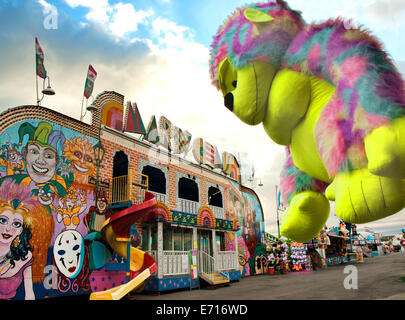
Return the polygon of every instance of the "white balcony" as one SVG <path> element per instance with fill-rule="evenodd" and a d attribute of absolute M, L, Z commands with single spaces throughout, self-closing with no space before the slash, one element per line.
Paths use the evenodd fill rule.
<path fill-rule="evenodd" d="M 176 205 L 176 209 L 179 211 L 194 214 L 198 214 L 198 211 L 200 207 L 200 204 L 197 202 L 180 198 L 177 198 Z"/>
<path fill-rule="evenodd" d="M 211 205 L 209 205 L 209 206 L 213 212 L 215 218 L 220 219 L 225 219 L 225 212 L 223 208 Z"/>
<path fill-rule="evenodd" d="M 186 275 L 190 274 L 189 251 L 163 251 L 163 276 L 167 276 Z"/>
<path fill-rule="evenodd" d="M 156 196 L 157 201 L 158 201 L 165 203 L 168 207 L 169 205 L 169 197 L 165 194 L 160 193 L 153 191 L 149 191 L 152 193 Z"/>
<path fill-rule="evenodd" d="M 216 270 L 221 271 L 238 270 L 239 268 L 237 264 L 237 257 L 236 252 L 232 251 L 218 251 L 216 255 L 215 263 L 216 265 Z"/>

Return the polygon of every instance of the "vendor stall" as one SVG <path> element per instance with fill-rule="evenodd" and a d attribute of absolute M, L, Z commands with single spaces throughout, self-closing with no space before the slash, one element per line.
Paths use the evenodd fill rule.
<path fill-rule="evenodd" d="M 335 227 L 327 232 L 328 242 L 327 247 L 325 251 L 325 261 L 328 266 L 340 264 L 348 262 L 347 250 L 348 252 L 348 246 L 350 238 L 347 236 L 346 229 L 341 227 Z"/>

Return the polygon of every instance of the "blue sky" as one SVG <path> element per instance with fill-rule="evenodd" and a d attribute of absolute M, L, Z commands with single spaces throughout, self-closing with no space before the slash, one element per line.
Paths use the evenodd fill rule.
<path fill-rule="evenodd" d="M 266 230 L 276 234 L 275 188 L 284 159 L 283 148 L 274 144 L 266 135 L 260 126 L 251 127 L 243 124 L 224 108 L 221 96 L 210 84 L 208 72 L 208 56 L 210 43 L 219 26 L 236 8 L 250 2 L 242 0 L 75 0 L 1 0 L 0 5 L 0 93 L 0 113 L 10 107 L 27 104 L 35 104 L 35 78 L 34 37 L 38 37 L 45 55 L 45 66 L 57 95 L 44 98 L 43 105 L 77 119 L 80 117 L 82 95 L 88 65 L 92 64 L 98 73 L 93 94 L 108 90 L 114 90 L 124 95 L 125 99 L 137 102 L 144 122 L 148 122 L 151 115 L 164 115 L 178 127 L 189 130 L 192 134 L 218 146 L 219 150 L 241 155 L 245 164 L 254 165 L 257 179 L 253 185 L 261 198 L 266 217 Z M 339 16 L 353 19 L 354 25 L 362 25 L 379 38 L 401 72 L 405 74 L 405 47 L 401 37 L 405 32 L 405 1 L 401 0 L 289 0 L 290 7 L 301 11 L 307 23 L 318 22 Z M 401 213 L 369 225 L 380 230 L 401 230 L 405 214 Z M 46 19 L 55 8 L 57 13 L 56 29 L 50 29 L 45 26 Z M 337 224 L 337 219 L 332 215 L 328 224 Z M 257 187 L 259 180 L 265 185 L 261 188 Z M 88 113 L 84 119 L 90 121 Z"/>

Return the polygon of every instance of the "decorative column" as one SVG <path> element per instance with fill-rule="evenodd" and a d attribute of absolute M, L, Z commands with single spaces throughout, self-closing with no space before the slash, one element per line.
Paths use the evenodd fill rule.
<path fill-rule="evenodd" d="M 193 227 L 192 230 L 193 230 L 193 234 L 192 238 L 193 242 L 192 247 L 193 249 L 198 250 L 198 241 L 197 228 Z"/>
<path fill-rule="evenodd" d="M 151 226 L 149 223 L 147 226 L 147 236 L 148 234 L 147 239 L 148 243 L 147 246 L 147 250 L 150 251 L 152 250 L 151 246 L 152 238 Z"/>
<path fill-rule="evenodd" d="M 157 260 L 158 274 L 158 278 L 163 278 L 163 265 L 164 261 L 163 252 L 163 222 L 158 222 L 157 225 Z"/>
<path fill-rule="evenodd" d="M 214 263 L 214 271 L 217 271 L 218 269 L 218 260 L 217 262 L 218 256 L 217 252 L 216 239 L 216 232 L 214 228 L 212 231 L 212 244 Z"/>
<path fill-rule="evenodd" d="M 238 238 L 237 231 L 234 232 L 234 236 L 235 245 L 234 254 L 234 266 L 235 270 L 239 270 L 238 266 L 239 264 L 238 243 Z"/>

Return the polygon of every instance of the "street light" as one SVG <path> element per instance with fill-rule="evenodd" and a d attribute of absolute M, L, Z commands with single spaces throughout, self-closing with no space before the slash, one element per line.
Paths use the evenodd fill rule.
<path fill-rule="evenodd" d="M 42 101 L 45 95 L 50 95 L 48 96 L 55 95 L 55 91 L 51 88 L 50 83 L 50 77 L 48 76 L 44 79 L 43 84 L 43 88 L 41 92 L 42 92 L 42 96 L 39 100 L 38 93 L 38 84 L 37 87 L 37 105 L 39 106 L 41 101 Z M 45 89 L 45 82 L 47 78 L 48 80 L 48 85 Z"/>
<path fill-rule="evenodd" d="M 101 141 L 97 141 L 99 142 L 97 144 L 93 146 L 94 151 L 97 156 L 96 161 L 96 165 L 99 166 L 103 159 L 104 158 L 105 150 L 102 144 L 101 145 Z"/>

